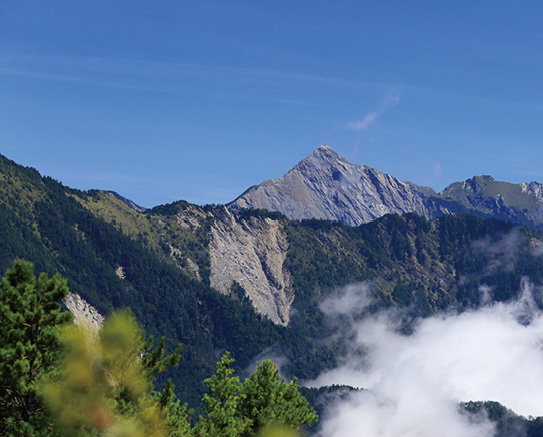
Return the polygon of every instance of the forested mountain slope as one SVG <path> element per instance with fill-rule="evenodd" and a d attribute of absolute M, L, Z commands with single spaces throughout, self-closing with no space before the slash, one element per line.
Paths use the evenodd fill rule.
<path fill-rule="evenodd" d="M 217 356 L 227 349 L 232 351 L 242 367 L 254 356 L 281 336 L 279 327 L 257 315 L 249 304 L 216 292 L 207 283 L 186 272 L 164 254 L 160 241 L 153 239 L 155 228 L 160 230 L 159 217 L 131 215 L 131 210 L 114 197 L 104 193 L 85 193 L 69 189 L 50 178 L 42 178 L 35 170 L 21 167 L 2 157 L 0 161 L 0 242 L 0 267 L 5 271 L 16 258 L 25 258 L 36 264 L 36 271 L 59 272 L 68 279 L 69 288 L 82 296 L 102 313 L 107 314 L 115 308 L 130 307 L 141 325 L 156 338 L 166 335 L 168 348 L 174 348 L 180 341 L 184 346 L 179 371 L 173 377 L 181 398 L 196 404 L 201 397 L 203 379 L 213 372 Z M 84 207 L 84 203 L 100 210 L 100 214 Z M 188 241 L 187 245 L 194 246 L 194 254 L 199 250 L 195 243 Z M 127 221 L 117 223 L 113 217 Z M 196 239 L 195 233 L 189 238 Z"/>
<path fill-rule="evenodd" d="M 230 350 L 240 368 L 244 368 L 256 356 L 265 350 L 287 357 L 284 373 L 312 379 L 322 370 L 337 365 L 346 346 L 340 341 L 322 341 L 333 336 L 335 327 L 319 309 L 319 303 L 339 286 L 368 280 L 374 303 L 363 311 L 375 311 L 382 307 L 398 306 L 406 309 L 404 328 L 408 331 L 413 318 L 429 315 L 452 305 L 461 308 L 480 306 L 486 299 L 504 301 L 518 295 L 524 276 L 537 285 L 543 284 L 542 236 L 536 230 L 497 220 L 486 220 L 470 215 L 442 215 L 431 220 L 414 214 L 388 215 L 358 227 L 350 227 L 334 221 L 318 220 L 290 221 L 280 214 L 259 210 L 232 211 L 223 206 L 198 207 L 182 201 L 139 212 L 117 196 L 101 191 L 78 192 L 2 157 L 0 161 L 0 267 L 4 270 L 17 258 L 25 258 L 35 263 L 36 271 L 59 272 L 69 280 L 69 286 L 105 315 L 115 308 L 130 306 L 141 325 L 154 336 L 165 335 L 171 348 L 181 341 L 184 345 L 180 365 L 173 375 L 179 396 L 194 405 L 201 397 L 201 381 L 211 373 L 214 364 L 224 350 Z"/>

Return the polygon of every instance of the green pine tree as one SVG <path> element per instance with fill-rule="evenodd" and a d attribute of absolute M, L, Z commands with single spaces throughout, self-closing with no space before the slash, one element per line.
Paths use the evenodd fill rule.
<path fill-rule="evenodd" d="M 62 352 L 59 336 L 59 329 L 73 319 L 70 312 L 61 312 L 60 300 L 66 297 L 69 292 L 66 281 L 57 274 L 52 279 L 43 273 L 36 279 L 33 264 L 23 260 L 17 260 L 2 280 L 0 287 L 0 372 L 0 435 L 38 435 L 46 431 L 50 425 L 50 420 L 45 413 L 43 404 L 37 393 L 38 385 L 41 379 L 53 376 L 57 370 L 57 366 Z"/>
<path fill-rule="evenodd" d="M 296 377 L 288 384 L 280 377 L 279 370 L 272 361 L 268 360 L 258 364 L 255 372 L 246 379 L 241 388 L 241 395 L 242 401 L 239 407 L 240 414 L 251 420 L 252 426 L 243 434 L 250 437 L 263 430 L 280 424 L 296 430 L 302 425 L 309 425 L 317 421 L 318 417 L 304 397 L 299 393 Z"/>
<path fill-rule="evenodd" d="M 165 423 L 169 430 L 169 436 L 174 437 L 187 437 L 192 435 L 192 430 L 189 422 L 193 411 L 189 409 L 188 413 L 186 404 L 181 405 L 174 392 L 174 386 L 169 379 L 166 385 L 157 399 L 162 410 Z"/>
<path fill-rule="evenodd" d="M 199 421 L 193 430 L 195 436 L 230 437 L 237 437 L 243 434 L 252 425 L 251 420 L 239 414 L 240 390 L 242 385 L 238 377 L 231 376 L 234 371 L 231 366 L 233 359 L 229 358 L 228 351 L 221 359 L 218 364 L 218 368 L 216 374 L 204 381 L 209 391 L 203 398 L 207 415 L 204 417 L 200 416 Z"/>
<path fill-rule="evenodd" d="M 218 369 L 215 375 L 205 381 L 210 392 L 203 397 L 207 413 L 205 417 L 200 416 L 200 420 L 194 429 L 196 436 L 254 436 L 260 433 L 273 435 L 279 430 L 285 434 L 288 430 L 293 431 L 298 430 L 301 425 L 309 425 L 317 421 L 317 415 L 309 406 L 308 402 L 300 393 L 295 379 L 287 384 L 280 374 L 275 364 L 268 360 L 258 364 L 255 372 L 242 383 L 232 375 L 234 371 L 231 366 L 233 361 L 227 352 L 218 364 Z"/>

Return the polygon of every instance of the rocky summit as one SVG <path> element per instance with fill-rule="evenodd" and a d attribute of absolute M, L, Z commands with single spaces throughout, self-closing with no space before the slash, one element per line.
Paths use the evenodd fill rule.
<path fill-rule="evenodd" d="M 270 179 L 250 188 L 228 205 L 232 209 L 263 209 L 280 212 L 290 219 L 321 219 L 338 220 L 350 226 L 358 226 L 390 213 L 402 214 L 410 212 L 429 218 L 451 213 L 470 213 L 487 218 L 493 218 L 520 223 L 543 231 L 543 185 L 536 182 L 516 184 L 497 181 L 489 176 L 476 176 L 463 182 L 453 183 L 440 193 L 436 193 L 433 189 L 406 182 L 367 166 L 352 164 L 332 150 L 328 145 L 322 145 L 280 179 Z"/>

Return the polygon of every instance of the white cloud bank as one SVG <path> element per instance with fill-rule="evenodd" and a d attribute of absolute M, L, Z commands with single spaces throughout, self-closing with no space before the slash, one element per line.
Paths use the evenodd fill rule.
<path fill-rule="evenodd" d="M 353 394 L 348 399 L 330 406 L 321 421 L 321 436 L 333 437 L 360 436 L 405 437 L 494 436 L 494 427 L 482 416 L 477 421 L 460 413 L 459 402 L 486 400 L 498 401 L 518 414 L 536 416 L 543 415 L 543 315 L 535 306 L 533 298 L 534 289 L 525 281 L 522 295 L 516 302 L 488 305 L 476 311 L 444 314 L 419 321 L 412 336 L 405 336 L 395 332 L 399 313 L 388 311 L 352 324 L 354 340 L 350 354 L 343 366 L 325 373 L 307 386 L 344 384 L 367 389 Z M 361 307 L 370 303 L 367 284 L 347 287 L 339 294 L 325 301 L 321 308 L 328 316 L 350 321 L 353 309 L 360 313 Z M 363 360 L 360 351 L 365 351 Z"/>

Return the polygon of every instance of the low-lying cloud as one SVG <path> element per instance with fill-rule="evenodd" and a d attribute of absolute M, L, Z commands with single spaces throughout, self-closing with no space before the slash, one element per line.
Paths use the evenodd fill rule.
<path fill-rule="evenodd" d="M 493 241 L 490 236 L 478 240 L 473 243 L 473 247 L 476 252 L 484 252 L 489 258 L 488 264 L 483 273 L 489 275 L 500 271 L 511 272 L 515 269 L 521 247 L 523 237 L 522 237 L 518 228 L 515 228 L 497 241 Z"/>
<path fill-rule="evenodd" d="M 351 331 L 344 334 L 352 340 L 352 346 L 343 366 L 325 373 L 306 385 L 311 386 L 342 384 L 368 389 L 353 393 L 349 398 L 329 407 L 321 422 L 320 436 L 418 436 L 494 436 L 494 427 L 484 416 L 476 417 L 460 413 L 459 402 L 494 400 L 524 416 L 543 416 L 543 315 L 534 302 L 533 295 L 540 292 L 524 280 L 521 295 L 515 302 L 489 304 L 479 309 L 460 313 L 452 312 L 417 321 L 412 335 L 406 336 L 397 332 L 400 317 L 397 311 L 385 311 L 376 315 L 366 316 L 357 322 L 351 315 L 355 309 L 360 315 L 360 306 L 368 306 L 370 301 L 368 283 L 349 287 L 322 303 L 321 310 L 330 317 L 352 321 Z"/>

